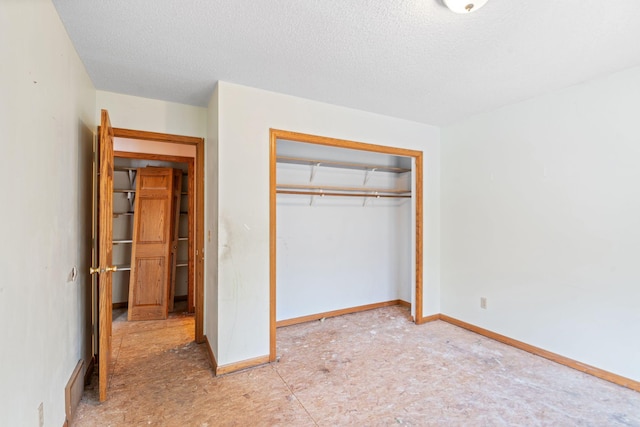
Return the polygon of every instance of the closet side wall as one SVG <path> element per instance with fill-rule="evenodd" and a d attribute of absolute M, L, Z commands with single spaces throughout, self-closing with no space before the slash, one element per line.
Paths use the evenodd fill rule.
<path fill-rule="evenodd" d="M 218 140 L 219 169 L 218 222 L 219 229 L 218 284 L 218 363 L 222 365 L 269 355 L 269 143 L 269 129 L 273 128 L 423 151 L 425 155 L 424 202 L 424 315 L 439 313 L 439 163 L 440 137 L 438 128 L 431 126 L 223 82 L 218 82 L 219 125 Z"/>
<path fill-rule="evenodd" d="M 205 178 L 206 183 L 205 206 L 205 241 L 204 256 L 205 260 L 204 301 L 204 333 L 214 357 L 219 359 L 218 344 L 218 308 L 219 304 L 218 295 L 218 193 L 219 186 L 218 175 L 219 102 L 218 85 L 216 85 L 208 106 L 207 115 L 207 132 L 205 142 L 206 146 L 205 153 L 206 157 Z"/>

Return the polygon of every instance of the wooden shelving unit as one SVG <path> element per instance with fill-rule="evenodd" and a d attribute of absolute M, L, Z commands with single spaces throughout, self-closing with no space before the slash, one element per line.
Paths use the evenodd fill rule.
<path fill-rule="evenodd" d="M 134 209 L 135 205 L 137 167 L 123 167 L 119 166 L 114 168 L 114 182 L 117 187 L 113 189 L 114 197 L 114 211 L 113 215 L 114 227 L 114 233 L 117 237 L 112 240 L 114 257 L 117 268 L 114 278 L 114 291 L 117 286 L 120 296 L 113 302 L 118 303 L 125 301 L 128 287 L 131 269 L 131 261 L 130 257 L 133 240 L 133 220 L 135 213 Z M 179 243 L 178 250 L 180 256 L 175 266 L 185 272 L 188 267 L 188 244 L 188 236 L 184 235 L 178 239 Z M 181 218 L 188 219 L 188 203 L 179 211 Z M 182 191 L 181 194 L 185 200 L 188 195 L 188 191 Z M 182 233 L 187 233 L 186 226 Z M 188 175 L 183 171 L 183 176 Z"/>

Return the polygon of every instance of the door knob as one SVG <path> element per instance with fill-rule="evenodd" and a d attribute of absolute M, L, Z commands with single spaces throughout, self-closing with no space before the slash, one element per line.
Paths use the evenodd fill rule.
<path fill-rule="evenodd" d="M 96 274 L 100 274 L 101 271 L 99 267 L 96 268 L 90 267 L 90 273 L 91 275 Z"/>
<path fill-rule="evenodd" d="M 110 266 L 105 268 L 105 272 L 116 272 L 117 270 L 117 266 Z"/>

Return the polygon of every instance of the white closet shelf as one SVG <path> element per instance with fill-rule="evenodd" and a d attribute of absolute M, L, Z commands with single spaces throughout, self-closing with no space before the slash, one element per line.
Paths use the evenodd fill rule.
<path fill-rule="evenodd" d="M 366 164 L 347 162 L 315 159 L 279 156 L 275 158 L 278 163 L 285 163 L 305 165 L 316 166 L 321 166 L 347 169 L 366 170 L 373 170 L 383 172 L 401 173 L 410 172 L 411 169 L 381 165 L 370 164 Z"/>
<path fill-rule="evenodd" d="M 140 168 L 138 167 L 114 167 L 114 172 L 123 172 L 136 171 Z M 188 173 L 183 171 L 182 174 L 183 176 L 187 176 L 188 174 Z"/>
<path fill-rule="evenodd" d="M 132 239 L 115 239 L 111 242 L 114 244 L 132 244 Z M 179 237 L 178 240 L 181 241 L 188 241 L 188 237 Z"/>
<path fill-rule="evenodd" d="M 113 192 L 116 193 L 134 193 L 137 191 L 134 189 L 114 189 Z"/>
<path fill-rule="evenodd" d="M 276 184 L 277 190 L 293 189 L 300 190 L 311 190 L 323 192 L 328 191 L 351 192 L 369 192 L 391 194 L 411 194 L 411 189 L 396 189 L 382 188 L 360 187 L 329 186 L 321 185 L 293 184 Z"/>
<path fill-rule="evenodd" d="M 311 196 L 318 196 L 325 197 L 323 196 L 338 197 L 352 197 L 375 198 L 411 198 L 411 195 L 407 194 L 383 194 L 375 192 L 364 193 L 344 192 L 332 192 L 310 191 L 281 190 L 276 190 L 276 194 L 302 195 Z"/>
<path fill-rule="evenodd" d="M 114 239 L 112 242 L 114 245 L 117 244 L 132 244 L 132 239 Z"/>
<path fill-rule="evenodd" d="M 122 264 L 124 265 L 118 265 L 116 266 L 117 268 L 116 272 L 130 271 L 131 270 L 131 266 L 127 264 Z M 179 261 L 176 263 L 176 267 L 187 267 L 188 265 L 188 261 Z"/>
<path fill-rule="evenodd" d="M 115 212 L 114 211 L 113 216 L 117 218 L 117 217 L 122 216 L 133 216 L 134 214 L 134 212 Z"/>

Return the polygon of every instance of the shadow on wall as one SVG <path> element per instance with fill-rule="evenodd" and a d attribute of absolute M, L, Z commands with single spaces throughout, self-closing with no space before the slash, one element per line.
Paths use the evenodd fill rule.
<path fill-rule="evenodd" d="M 80 346 L 82 359 L 85 363 L 84 367 L 89 367 L 93 356 L 92 335 L 93 330 L 92 319 L 92 303 L 93 299 L 92 284 L 92 278 L 88 271 L 92 261 L 91 257 L 92 249 L 93 179 L 93 153 L 94 131 L 79 119 L 78 124 L 78 138 L 79 144 L 77 154 L 77 197 L 76 210 L 79 223 L 79 259 L 77 280 L 78 284 L 77 288 L 79 293 L 78 300 L 83 306 L 80 322 L 81 334 L 83 341 Z"/>

